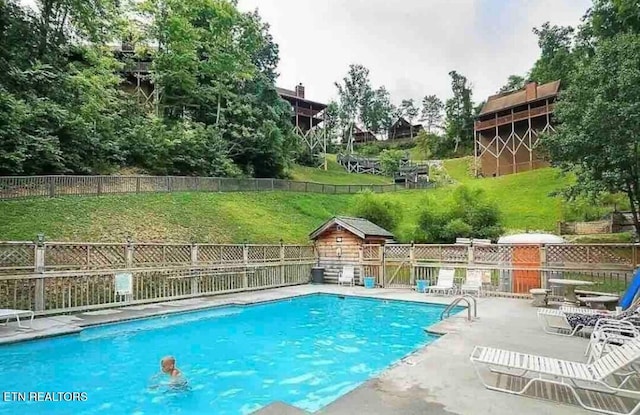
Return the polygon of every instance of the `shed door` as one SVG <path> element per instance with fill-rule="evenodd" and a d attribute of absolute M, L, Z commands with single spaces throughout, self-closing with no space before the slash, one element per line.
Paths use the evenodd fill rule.
<path fill-rule="evenodd" d="M 514 247 L 512 262 L 515 267 L 521 267 L 540 268 L 540 247 L 536 245 L 518 245 Z M 513 282 L 512 289 L 514 293 L 529 293 L 529 290 L 533 288 L 541 288 L 541 283 L 540 272 L 538 268 L 537 270 L 514 270 L 513 275 Z"/>

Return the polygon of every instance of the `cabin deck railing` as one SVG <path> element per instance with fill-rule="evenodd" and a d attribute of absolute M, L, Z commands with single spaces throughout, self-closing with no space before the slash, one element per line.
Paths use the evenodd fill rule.
<path fill-rule="evenodd" d="M 497 126 L 508 124 L 546 115 L 554 112 L 555 108 L 555 103 L 551 103 L 547 106 L 537 107 L 529 110 L 521 111 L 495 118 L 483 121 L 475 121 L 475 130 L 478 131 L 494 128 Z"/>

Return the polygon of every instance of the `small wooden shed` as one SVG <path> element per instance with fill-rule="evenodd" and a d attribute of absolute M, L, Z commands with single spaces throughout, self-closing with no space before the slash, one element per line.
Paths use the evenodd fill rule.
<path fill-rule="evenodd" d="M 337 283 L 338 274 L 344 266 L 354 266 L 356 271 L 356 281 L 363 282 L 360 273 L 360 251 L 363 244 L 377 244 L 382 245 L 387 243 L 394 242 L 392 233 L 365 219 L 339 216 L 329 220 L 315 230 L 310 235 L 310 239 L 313 240 L 318 258 L 318 266 L 325 268 L 325 281 L 331 283 Z"/>

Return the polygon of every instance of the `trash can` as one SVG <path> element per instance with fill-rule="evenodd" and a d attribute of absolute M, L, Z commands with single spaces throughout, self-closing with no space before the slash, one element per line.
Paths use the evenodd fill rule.
<path fill-rule="evenodd" d="M 324 282 L 324 268 L 320 267 L 315 267 L 313 268 L 312 269 L 312 281 L 310 281 L 314 284 L 323 284 Z"/>
<path fill-rule="evenodd" d="M 375 277 L 368 276 L 364 278 L 364 287 L 370 289 L 375 288 Z"/>

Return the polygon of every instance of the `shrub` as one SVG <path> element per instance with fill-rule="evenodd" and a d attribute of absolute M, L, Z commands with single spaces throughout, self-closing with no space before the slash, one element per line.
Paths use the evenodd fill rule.
<path fill-rule="evenodd" d="M 419 228 L 417 234 L 423 242 L 440 243 L 454 243 L 457 238 L 461 237 L 491 239 L 496 239 L 503 231 L 500 221 L 500 213 L 497 206 L 486 199 L 481 190 L 471 190 L 464 186 L 461 186 L 455 190 L 450 203 L 446 203 L 446 207 L 440 210 L 433 200 L 428 200 L 424 203 L 425 207 L 420 216 L 418 224 Z"/>
<path fill-rule="evenodd" d="M 623 195 L 606 193 L 596 196 L 588 196 L 582 195 L 566 201 L 563 205 L 563 217 L 565 221 L 594 221 L 603 219 L 609 213 L 617 209 L 622 210 L 628 209 L 628 199 Z"/>
<path fill-rule="evenodd" d="M 399 171 L 400 165 L 401 160 L 404 158 L 405 154 L 402 150 L 384 150 L 380 155 L 379 159 L 384 174 L 389 176 L 393 176 Z"/>
<path fill-rule="evenodd" d="M 366 219 L 391 232 L 394 231 L 401 218 L 402 214 L 400 206 L 396 203 L 384 199 L 380 196 L 373 193 L 367 190 L 358 194 L 354 199 L 351 211 L 355 216 Z"/>
<path fill-rule="evenodd" d="M 364 156 L 376 156 L 380 153 L 382 149 L 380 146 L 373 144 L 366 144 L 368 145 L 364 145 L 356 147 L 356 152 Z"/>

